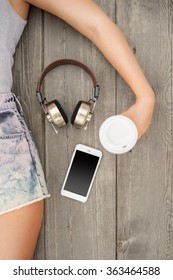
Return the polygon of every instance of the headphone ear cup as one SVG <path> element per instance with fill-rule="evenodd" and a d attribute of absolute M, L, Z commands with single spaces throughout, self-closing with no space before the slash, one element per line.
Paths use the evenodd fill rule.
<path fill-rule="evenodd" d="M 86 124 L 87 120 L 88 117 L 91 111 L 91 103 L 83 101 L 79 101 L 76 106 L 73 112 L 71 119 L 71 124 L 73 125 L 77 128 L 81 128 Z"/>
<path fill-rule="evenodd" d="M 66 124 L 68 123 L 68 118 L 65 112 L 62 107 L 58 101 L 59 100 L 54 100 L 54 101 L 62 116 Z"/>
<path fill-rule="evenodd" d="M 77 114 L 80 106 L 82 102 L 83 101 L 79 101 L 76 106 L 73 112 L 71 119 L 71 124 L 73 125 Z"/>
<path fill-rule="evenodd" d="M 58 101 L 59 100 L 54 100 L 46 104 L 47 113 L 47 117 L 50 122 L 52 122 L 60 128 L 68 123 L 68 119 L 67 116 L 62 107 Z"/>

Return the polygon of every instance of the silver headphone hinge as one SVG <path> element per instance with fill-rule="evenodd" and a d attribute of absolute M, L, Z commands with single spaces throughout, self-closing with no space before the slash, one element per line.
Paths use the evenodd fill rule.
<path fill-rule="evenodd" d="M 41 93 L 41 92 L 37 92 L 36 95 L 37 95 L 37 99 L 41 106 L 49 122 L 53 128 L 56 134 L 58 133 L 58 131 L 55 126 L 54 123 L 53 123 L 51 118 L 47 112 L 45 105 L 45 101 L 46 103 L 47 101 L 45 97 L 44 99 Z"/>
<path fill-rule="evenodd" d="M 45 114 L 46 116 L 47 114 L 47 112 L 45 108 L 44 103 L 42 103 L 40 104 Z"/>
<path fill-rule="evenodd" d="M 40 104 L 44 103 L 44 99 L 41 93 L 42 92 L 37 91 L 36 94 L 37 99 Z"/>
<path fill-rule="evenodd" d="M 50 122 L 50 123 L 54 130 L 57 135 L 58 133 L 58 131 L 53 123 L 54 122 Z"/>
<path fill-rule="evenodd" d="M 90 102 L 83 102 L 78 103 L 72 117 L 75 116 L 74 123 L 73 123 L 75 127 L 80 128 L 84 127 L 84 129 L 87 129 L 88 124 L 90 121 L 92 117 L 93 113 L 95 109 L 96 103 L 99 97 L 100 93 L 100 88 L 93 73 L 92 72 L 88 67 L 81 63 L 75 60 L 69 59 L 61 59 L 63 60 L 58 60 L 54 62 L 49 65 L 44 69 L 38 82 L 37 85 L 36 93 L 37 99 L 45 114 L 48 120 L 56 133 L 58 133 L 58 131 L 56 127 L 60 128 L 66 124 L 67 124 L 68 120 L 66 114 L 61 112 L 65 112 L 61 109 L 59 102 L 56 100 L 50 101 L 48 102 L 44 97 L 40 91 L 41 86 L 44 79 L 47 73 L 51 70 L 57 66 L 69 64 L 78 66 L 82 68 L 89 74 L 92 79 L 94 87 L 92 97 L 89 101 Z M 76 117 L 79 121 L 80 122 L 76 122 Z"/>
<path fill-rule="evenodd" d="M 100 87 L 98 84 L 93 90 L 93 98 L 89 100 L 90 104 L 92 101 L 93 105 L 91 111 L 91 113 L 93 113 L 97 102 L 100 94 Z"/>
<path fill-rule="evenodd" d="M 100 94 L 100 86 L 98 85 L 94 88 L 93 93 L 93 101 L 96 101 L 98 98 Z"/>
<path fill-rule="evenodd" d="M 92 104 L 92 108 L 90 112 L 92 115 L 95 109 L 96 104 L 98 100 L 96 99 L 97 100 L 91 99 L 89 100 L 90 104 L 92 101 L 93 106 Z"/>

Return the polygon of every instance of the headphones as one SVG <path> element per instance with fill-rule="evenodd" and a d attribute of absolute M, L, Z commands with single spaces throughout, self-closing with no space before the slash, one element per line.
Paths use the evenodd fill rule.
<path fill-rule="evenodd" d="M 56 128 L 60 128 L 64 126 L 68 123 L 68 119 L 66 114 L 62 107 L 58 101 L 58 100 L 47 101 L 47 100 L 42 94 L 40 90 L 43 81 L 48 72 L 57 67 L 63 65 L 73 65 L 77 66 L 81 68 L 88 73 L 92 80 L 94 86 L 93 90 L 93 94 L 92 98 L 88 101 L 79 101 L 76 106 L 72 114 L 71 120 L 71 124 L 78 128 L 78 129 L 82 128 L 87 129 L 88 124 L 92 118 L 96 103 L 98 99 L 100 92 L 100 88 L 92 71 L 85 65 L 75 60 L 69 59 L 60 59 L 62 60 L 57 60 L 47 66 L 42 72 L 37 84 L 36 94 L 38 102 L 39 102 L 48 120 L 52 126 L 56 133 L 58 132 Z"/>

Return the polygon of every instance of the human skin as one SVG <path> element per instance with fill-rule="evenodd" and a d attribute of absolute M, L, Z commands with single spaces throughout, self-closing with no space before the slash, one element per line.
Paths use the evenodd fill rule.
<path fill-rule="evenodd" d="M 155 97 L 154 93 L 138 63 L 123 34 L 117 25 L 91 0 L 36 0 L 31 0 L 27 1 L 23 0 L 8 0 L 16 11 L 22 18 L 26 19 L 28 14 L 30 4 L 47 11 L 61 18 L 93 42 L 124 79 L 132 90 L 135 95 L 136 99 L 135 103 L 125 112 L 122 113 L 133 120 L 137 126 L 139 138 L 146 132 L 150 125 L 154 109 L 155 101 Z M 31 259 L 35 248 L 42 221 L 44 200 L 0 216 L 0 259 Z"/>
<path fill-rule="evenodd" d="M 93 42 L 124 79 L 132 90 L 135 95 L 136 99 L 135 103 L 125 112 L 122 113 L 133 120 L 137 126 L 139 139 L 147 130 L 151 123 L 155 102 L 155 95 L 133 53 L 120 29 L 101 9 L 94 1 L 90 0 L 48 0 L 43 1 L 41 0 L 28 0 L 27 2 L 49 12 L 61 18 Z"/>
<path fill-rule="evenodd" d="M 2 215 L 0 215 L 0 260 L 21 260 L 32 259 L 33 254 L 37 241 L 42 221 L 43 215 L 44 201 L 43 200 L 10 212 Z"/>
<path fill-rule="evenodd" d="M 90 0 L 44 0 L 46 1 L 38 0 L 10 0 L 23 18 L 27 17 L 27 10 L 30 4 L 31 4 L 49 12 L 61 18 L 93 42 L 118 72 L 127 83 L 135 95 L 136 99 L 135 103 L 126 111 L 121 113 L 134 121 L 138 130 L 138 138 L 140 138 L 147 130 L 150 126 L 153 114 L 155 102 L 155 95 L 143 72 L 125 38 L 121 30 L 101 9 L 94 1 Z M 23 8 L 19 12 L 19 2 Z"/>

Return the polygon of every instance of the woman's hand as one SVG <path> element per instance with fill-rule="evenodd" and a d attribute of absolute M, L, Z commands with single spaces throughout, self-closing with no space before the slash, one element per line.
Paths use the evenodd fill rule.
<path fill-rule="evenodd" d="M 144 97 L 140 99 L 137 99 L 134 105 L 133 105 L 126 111 L 121 114 L 122 115 L 126 116 L 132 120 L 136 124 L 138 132 L 138 139 L 147 131 L 151 123 L 152 118 L 154 110 L 155 101 L 155 97 L 153 96 L 151 97 Z"/>

